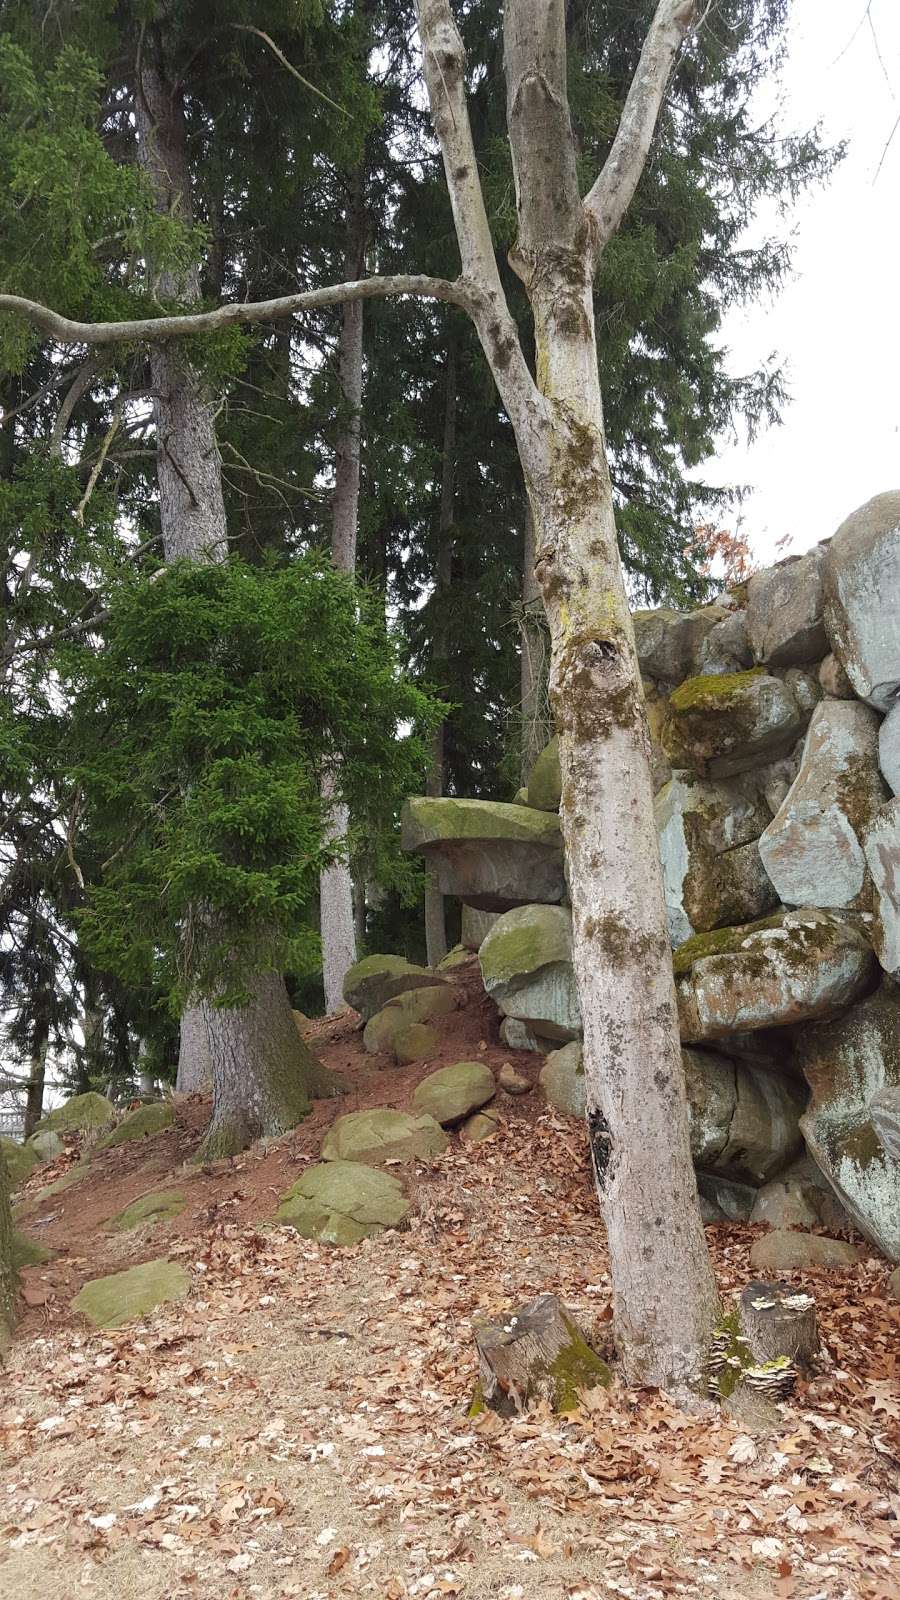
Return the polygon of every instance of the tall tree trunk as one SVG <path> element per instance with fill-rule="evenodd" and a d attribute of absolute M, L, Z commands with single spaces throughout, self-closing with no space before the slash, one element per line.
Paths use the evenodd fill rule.
<path fill-rule="evenodd" d="M 205 1002 L 191 1003 L 182 1019 L 178 1082 L 185 1089 L 197 1087 L 208 1062 L 201 1043 L 201 1022 L 205 1021 L 214 1094 L 212 1119 L 202 1153 L 227 1154 L 260 1136 L 281 1132 L 308 1112 L 309 1056 L 298 1035 L 281 975 L 263 970 L 251 979 L 256 996 L 246 1007 L 218 1009 Z M 166 560 L 224 561 L 228 544 L 220 459 L 215 436 L 213 403 L 197 373 L 174 344 L 153 347 L 151 366 L 157 436 L 157 464 L 163 546 Z M 183 102 L 168 70 L 161 34 L 147 30 L 135 100 L 139 161 L 152 183 L 157 209 L 190 225 L 193 219 Z M 200 299 L 199 270 L 193 266 L 176 277 L 168 270 L 159 275 L 158 294 L 193 304 Z"/>
<path fill-rule="evenodd" d="M 527 785 L 534 764 L 549 736 L 545 706 L 547 691 L 547 635 L 543 601 L 535 569 L 535 526 L 530 501 L 526 498 L 523 532 L 523 557 L 520 631 L 521 640 L 520 671 L 521 758 L 520 772 L 521 784 Z"/>
<path fill-rule="evenodd" d="M 452 582 L 453 560 L 453 533 L 456 477 L 457 361 L 457 333 L 450 323 L 445 362 L 445 397 L 442 448 L 442 470 L 435 579 L 433 643 L 434 679 L 439 693 L 446 689 L 445 679 L 449 654 L 449 621 L 446 610 Z M 444 897 L 438 885 L 437 874 L 429 869 L 425 892 L 425 928 L 428 965 L 435 966 L 447 953 Z M 434 731 L 430 763 L 426 783 L 426 793 L 435 796 L 443 794 L 445 779 L 444 743 L 446 726 L 442 721 Z"/>
<path fill-rule="evenodd" d="M 16 1277 L 12 1257 L 12 1241 L 13 1231 L 9 1192 L 8 1172 L 4 1153 L 0 1146 L 0 1363 L 3 1358 L 11 1338 L 14 1322 L 16 1287 Z"/>
<path fill-rule="evenodd" d="M 203 1004 L 187 1005 L 181 1013 L 180 1022 L 179 1052 L 176 1081 L 177 1093 L 190 1094 L 200 1092 L 211 1084 L 213 1074 L 206 1009 Z"/>
<path fill-rule="evenodd" d="M 42 1117 L 45 1083 L 46 1061 L 48 1050 L 48 1037 L 45 1031 L 42 1037 L 35 1041 L 30 1062 L 29 1076 L 26 1088 L 26 1101 L 24 1119 L 23 1137 L 27 1140 L 34 1132 Z"/>
<path fill-rule="evenodd" d="M 350 574 L 355 573 L 357 549 L 363 371 L 363 305 L 361 301 L 344 303 L 338 350 L 338 374 L 345 415 L 335 445 L 335 481 L 332 502 L 331 556 L 337 569 Z M 357 957 L 352 875 L 349 860 L 341 858 L 320 873 L 320 921 L 326 1013 L 336 1012 L 343 1004 L 343 979 Z M 367 236 L 367 220 L 364 201 L 364 169 L 362 163 L 352 173 L 347 218 L 346 278 L 358 278 L 363 271 Z M 329 810 L 326 837 L 328 841 L 345 841 L 350 821 L 347 806 L 335 797 L 338 775 L 332 771 L 323 775 L 322 798 Z"/>

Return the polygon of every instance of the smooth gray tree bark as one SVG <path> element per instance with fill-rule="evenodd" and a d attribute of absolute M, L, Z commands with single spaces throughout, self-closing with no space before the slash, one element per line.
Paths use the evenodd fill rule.
<path fill-rule="evenodd" d="M 549 644 L 542 597 L 535 570 L 536 551 L 534 518 L 530 501 L 526 496 L 523 532 L 523 554 L 520 629 L 520 703 L 521 737 L 520 779 L 523 786 L 527 785 L 535 761 L 550 737 L 549 721 L 546 711 Z"/>
<path fill-rule="evenodd" d="M 453 575 L 453 532 L 456 480 L 457 346 L 455 331 L 451 328 L 448 335 L 445 363 L 445 397 L 441 463 L 441 489 L 438 518 L 434 605 L 433 652 L 435 681 L 439 694 L 446 688 L 443 679 L 449 657 L 449 626 L 447 610 Z M 426 881 L 424 907 L 427 963 L 434 967 L 447 953 L 445 902 L 434 869 L 429 869 Z M 436 796 L 443 795 L 445 780 L 445 725 L 442 720 L 433 733 L 431 756 L 426 782 L 426 794 Z"/>

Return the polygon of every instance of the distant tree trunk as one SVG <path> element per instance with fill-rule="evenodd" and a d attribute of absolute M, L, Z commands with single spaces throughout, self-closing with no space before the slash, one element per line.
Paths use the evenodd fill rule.
<path fill-rule="evenodd" d="M 197 1087 L 208 1063 L 200 1039 L 201 1018 L 205 1016 L 214 1098 L 213 1118 L 206 1145 L 223 1155 L 230 1139 L 233 1151 L 259 1135 L 280 1132 L 309 1111 L 310 1055 L 297 1035 L 285 986 L 279 974 L 263 971 L 250 978 L 256 996 L 246 1007 L 218 1009 L 206 1002 L 190 1004 L 183 1019 L 178 1081 L 186 1089 Z M 213 403 L 198 374 L 174 344 L 153 346 L 151 366 L 157 436 L 157 467 L 164 555 L 168 563 L 184 557 L 197 562 L 223 562 L 229 551 L 220 459 L 215 436 Z M 147 29 L 135 99 L 139 162 L 152 183 L 158 210 L 192 224 L 193 213 L 182 96 L 167 67 L 164 44 L 158 32 Z M 158 276 L 160 298 L 177 298 L 190 304 L 200 301 L 200 271 L 192 266 L 177 277 L 167 270 Z"/>
<path fill-rule="evenodd" d="M 14 1322 L 16 1287 L 16 1278 L 12 1258 L 12 1237 L 13 1231 L 9 1192 L 8 1173 L 4 1154 L 0 1147 L 0 1360 L 2 1360 L 11 1338 Z"/>
<path fill-rule="evenodd" d="M 352 575 L 356 566 L 360 472 L 361 417 L 363 377 L 363 302 L 344 303 L 338 351 L 338 373 L 345 414 L 335 445 L 335 481 L 332 502 L 331 556 L 337 569 Z M 320 921 L 326 1013 L 336 1012 L 343 1004 L 343 983 L 346 972 L 356 961 L 357 953 L 352 874 L 349 861 L 342 858 L 320 873 Z M 367 226 L 364 198 L 364 170 L 361 163 L 352 174 L 347 219 L 346 278 L 359 278 L 364 268 Z M 330 809 L 326 838 L 334 841 L 346 839 L 350 819 L 346 804 L 335 800 L 336 772 L 325 773 L 321 796 Z"/>
<path fill-rule="evenodd" d="M 455 330 L 451 325 L 448 337 L 445 361 L 445 396 L 442 450 L 442 472 L 435 579 L 433 645 L 434 678 L 439 693 L 444 690 L 449 652 L 449 621 L 447 609 L 452 581 L 453 561 L 453 532 L 456 477 L 457 367 L 457 342 Z M 425 928 L 428 965 L 435 966 L 447 952 L 444 897 L 438 886 L 436 872 L 429 870 L 425 892 Z M 445 725 L 442 721 L 434 731 L 426 789 L 428 795 L 441 796 L 445 781 Z"/>
<path fill-rule="evenodd" d="M 46 1031 L 40 1039 L 35 1041 L 30 1063 L 29 1076 L 26 1091 L 26 1102 L 24 1118 L 24 1136 L 26 1140 L 32 1135 L 43 1114 L 46 1060 L 48 1049 L 48 1037 Z"/>
<path fill-rule="evenodd" d="M 535 571 L 536 556 L 534 519 L 530 502 L 526 497 L 523 533 L 523 547 L 520 678 L 521 686 L 521 784 L 527 785 L 535 762 L 549 736 L 545 711 L 549 644 L 540 587 Z"/>

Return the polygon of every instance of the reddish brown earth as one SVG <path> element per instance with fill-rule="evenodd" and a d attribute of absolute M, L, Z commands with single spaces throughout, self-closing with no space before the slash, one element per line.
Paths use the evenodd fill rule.
<path fill-rule="evenodd" d="M 278 1143 L 206 1169 L 189 1165 L 209 1108 L 200 1098 L 178 1102 L 175 1126 L 161 1135 L 96 1156 L 82 1182 L 36 1205 L 33 1194 L 74 1162 L 77 1150 L 39 1173 L 19 1196 L 22 1228 L 58 1252 L 54 1261 L 23 1273 L 26 1302 L 0 1399 L 0 1593 L 22 1600 L 66 1600 L 82 1592 L 99 1600 L 250 1600 L 466 1596 L 466 1600 L 595 1600 L 705 1595 L 748 1600 L 896 1600 L 900 1522 L 900 1306 L 887 1294 L 888 1264 L 874 1254 L 849 1270 L 784 1275 L 816 1296 L 824 1344 L 819 1368 L 765 1431 L 737 1423 L 710 1406 L 688 1416 L 651 1391 L 598 1390 L 566 1421 L 538 1411 L 513 1424 L 465 1415 L 476 1372 L 471 1319 L 499 1315 L 540 1291 L 558 1291 L 605 1355 L 610 1355 L 611 1289 L 581 1125 L 550 1113 L 539 1094 L 498 1098 L 504 1129 L 475 1149 L 454 1144 L 434 1165 L 400 1171 L 414 1201 L 411 1227 L 341 1251 L 306 1242 L 289 1229 L 263 1229 L 281 1193 L 317 1155 L 333 1116 L 370 1105 L 408 1106 L 412 1087 L 437 1065 L 474 1057 L 536 1077 L 541 1058 L 504 1049 L 473 964 L 460 975 L 461 1010 L 439 1021 L 440 1055 L 403 1070 L 364 1053 L 355 1014 L 309 1024 L 307 1038 L 348 1087 Z M 83 1281 L 163 1254 L 184 1262 L 192 1276 L 188 1299 L 119 1330 L 94 1333 L 69 1307 Z M 127 1235 L 106 1234 L 103 1224 L 137 1196 L 171 1184 L 189 1201 L 180 1217 Z M 706 1229 L 723 1296 L 749 1279 L 748 1249 L 760 1228 L 725 1225 Z"/>

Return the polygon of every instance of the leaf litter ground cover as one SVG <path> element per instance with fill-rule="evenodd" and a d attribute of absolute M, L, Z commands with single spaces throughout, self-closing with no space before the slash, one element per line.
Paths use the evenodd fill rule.
<path fill-rule="evenodd" d="M 818 1374 L 783 1406 L 775 1433 L 755 1436 L 714 1410 L 689 1417 L 652 1391 L 594 1390 L 567 1421 L 537 1411 L 513 1423 L 466 1415 L 476 1373 L 472 1321 L 548 1289 L 560 1293 L 604 1354 L 609 1354 L 610 1284 L 582 1131 L 527 1096 L 504 1104 L 504 1131 L 475 1149 L 456 1146 L 432 1167 L 401 1172 L 414 1197 L 412 1228 L 336 1251 L 257 1224 L 274 1212 L 278 1194 L 317 1154 L 323 1125 L 193 1178 L 194 1200 L 181 1216 L 133 1238 L 97 1234 L 98 1188 L 108 1215 L 156 1182 L 163 1139 L 190 1137 L 190 1118 L 136 1152 L 111 1151 L 92 1178 L 44 1204 L 50 1244 L 68 1235 L 68 1256 L 25 1274 L 31 1297 L 0 1401 L 0 1592 L 26 1600 L 57 1600 L 77 1594 L 162 1600 L 351 1596 L 537 1600 L 715 1595 L 731 1600 L 896 1600 L 900 1531 L 900 1307 L 886 1296 L 887 1265 L 877 1257 L 838 1273 L 785 1274 L 815 1293 L 826 1348 Z M 69 1312 L 65 1296 L 88 1277 L 164 1252 L 191 1272 L 189 1298 L 125 1329 L 93 1334 Z M 747 1252 L 759 1228 L 725 1225 L 707 1229 L 723 1294 L 751 1278 Z M 358 1072 L 356 1098 L 371 1100 L 357 1038 L 347 1022 L 320 1028 L 323 1057 Z M 404 1095 L 435 1063 L 388 1081 Z"/>

